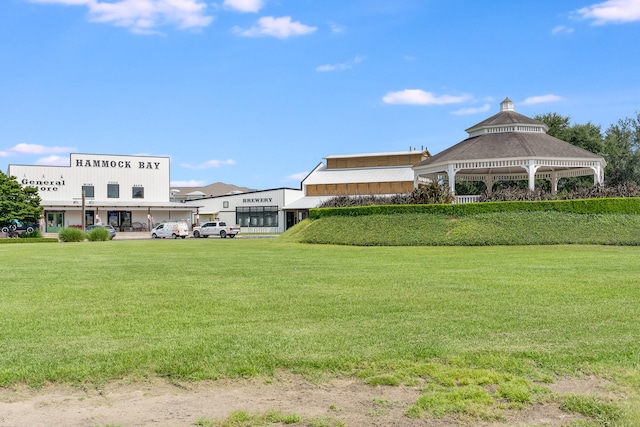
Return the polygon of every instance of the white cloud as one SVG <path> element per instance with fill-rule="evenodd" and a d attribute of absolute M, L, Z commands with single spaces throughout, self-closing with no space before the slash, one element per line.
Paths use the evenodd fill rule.
<path fill-rule="evenodd" d="M 535 96 L 527 98 L 520 104 L 523 105 L 531 105 L 545 103 L 557 102 L 563 99 L 562 98 L 561 96 L 550 94 L 546 94 L 548 95 Z"/>
<path fill-rule="evenodd" d="M 213 21 L 213 17 L 206 15 L 207 4 L 200 0 L 127 0 L 111 1 L 89 0 L 29 0 L 34 3 L 41 3 L 65 5 L 86 6 L 89 13 L 89 20 L 93 22 L 104 23 L 126 28 L 135 33 L 142 34 L 152 34 L 157 33 L 154 28 L 164 25 L 170 25 L 182 29 L 196 29 L 207 26 Z"/>
<path fill-rule="evenodd" d="M 594 25 L 601 25 L 609 23 L 619 23 L 640 21 L 640 1 L 636 0 L 608 0 L 603 2 L 591 5 L 576 11 L 583 18 L 593 20 Z"/>
<path fill-rule="evenodd" d="M 305 172 L 307 171 L 303 172 L 297 173 L 287 176 L 287 181 L 301 181 L 308 176 L 309 172 Z"/>
<path fill-rule="evenodd" d="M 170 184 L 171 187 L 201 187 L 206 185 L 204 180 L 189 180 L 187 181 L 171 181 Z"/>
<path fill-rule="evenodd" d="M 572 28 L 561 25 L 558 25 L 552 29 L 552 34 L 556 35 L 557 34 L 570 34 L 574 32 L 574 29 Z"/>
<path fill-rule="evenodd" d="M 224 0 L 223 6 L 228 9 L 232 9 L 241 12 L 251 12 L 256 13 L 262 8 L 264 4 L 264 0 Z"/>
<path fill-rule="evenodd" d="M 38 159 L 35 163 L 36 165 L 59 166 L 70 166 L 70 161 L 69 157 L 62 157 L 54 155 Z"/>
<path fill-rule="evenodd" d="M 338 64 L 329 64 L 323 65 L 316 67 L 316 71 L 320 72 L 341 71 L 345 70 L 350 69 L 355 65 L 363 62 L 365 58 L 362 56 L 357 56 L 352 60 Z"/>
<path fill-rule="evenodd" d="M 330 28 L 332 33 L 338 34 L 342 33 L 346 31 L 346 28 L 342 25 L 334 23 L 329 23 Z"/>
<path fill-rule="evenodd" d="M 318 27 L 313 27 L 302 24 L 299 22 L 292 22 L 289 16 L 278 18 L 267 16 L 259 19 L 256 25 L 248 29 L 244 30 L 237 26 L 233 28 L 233 32 L 241 36 L 250 37 L 256 37 L 267 36 L 285 39 L 293 36 L 306 35 L 316 31 Z"/>
<path fill-rule="evenodd" d="M 61 4 L 64 5 L 89 5 L 94 0 L 31 0 L 31 2 L 36 3 Z"/>
<path fill-rule="evenodd" d="M 464 108 L 453 112 L 452 114 L 457 115 L 469 115 L 484 112 L 486 112 L 490 110 L 490 105 L 488 104 L 484 104 L 484 105 L 480 107 L 476 107 Z"/>
<path fill-rule="evenodd" d="M 0 154 L 1 157 L 17 156 L 22 155 L 39 155 L 44 154 L 63 153 L 67 153 L 75 151 L 77 149 L 70 147 L 56 147 L 58 146 L 49 147 L 36 144 L 20 143 L 5 151 L 1 151 Z"/>
<path fill-rule="evenodd" d="M 388 93 L 383 97 L 383 101 L 388 104 L 401 105 L 399 104 L 420 105 L 440 105 L 460 103 L 468 101 L 473 98 L 469 94 L 456 95 L 437 95 L 431 92 L 427 92 L 419 89 L 406 89 L 406 90 Z"/>
<path fill-rule="evenodd" d="M 234 165 L 235 161 L 231 159 L 225 160 L 217 160 L 213 159 L 215 160 L 210 160 L 205 162 L 198 165 L 194 165 L 183 163 L 181 166 L 188 169 L 203 169 L 218 168 L 225 165 Z"/>

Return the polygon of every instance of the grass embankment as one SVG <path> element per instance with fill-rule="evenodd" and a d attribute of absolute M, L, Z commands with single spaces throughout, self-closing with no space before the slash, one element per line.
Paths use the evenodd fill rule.
<path fill-rule="evenodd" d="M 561 375 L 595 374 L 618 380 L 621 397 L 635 403 L 640 392 L 640 357 L 640 277 L 638 273 L 638 248 L 613 246 L 415 247 L 355 247 L 288 243 L 280 239 L 191 239 L 14 245 L 0 246 L 0 310 L 2 317 L 0 340 L 0 387 L 22 382 L 37 385 L 48 381 L 97 384 L 114 379 L 154 376 L 188 380 L 267 375 L 283 370 L 314 376 L 329 374 L 354 375 L 371 384 L 425 384 L 424 394 L 407 415 L 420 416 L 426 411 L 437 416 L 453 412 L 496 418 L 501 410 L 552 398 L 543 384 Z M 624 405 L 620 399 L 608 419 L 623 419 Z"/>
<path fill-rule="evenodd" d="M 640 245 L 640 215 L 596 214 L 550 212 L 509 212 L 487 213 L 455 217 L 439 214 L 407 214 L 323 217 L 318 219 L 304 221 L 286 233 L 285 238 L 304 243 L 318 243 L 365 246 L 430 246 L 443 245 L 466 246 L 501 245 L 546 245 L 569 244 L 626 245 Z"/>

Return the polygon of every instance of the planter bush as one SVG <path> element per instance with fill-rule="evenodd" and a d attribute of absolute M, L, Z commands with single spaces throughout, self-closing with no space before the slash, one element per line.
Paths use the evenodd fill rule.
<path fill-rule="evenodd" d="M 42 238 L 43 236 L 42 232 L 39 230 L 35 230 L 31 232 L 27 232 L 20 234 L 20 238 L 34 239 L 35 238 Z"/>
<path fill-rule="evenodd" d="M 111 236 L 108 230 L 104 228 L 98 227 L 92 229 L 86 234 L 89 241 L 106 241 L 111 239 Z"/>
<path fill-rule="evenodd" d="M 84 241 L 86 237 L 86 233 L 82 230 L 76 228 L 69 227 L 62 229 L 59 233 L 59 240 L 63 242 L 80 242 Z"/>

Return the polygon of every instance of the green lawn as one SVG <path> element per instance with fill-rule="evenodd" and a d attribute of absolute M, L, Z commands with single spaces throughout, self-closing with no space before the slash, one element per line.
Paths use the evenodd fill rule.
<path fill-rule="evenodd" d="M 340 244 L 362 246 L 441 246 L 536 245 L 575 244 L 620 245 L 640 246 L 640 215 L 606 214 L 585 214 L 549 211 L 543 212 L 515 212 L 493 212 L 453 217 L 443 214 L 406 213 L 324 217 L 311 221 L 307 220 L 287 232 L 291 238 L 304 243 Z"/>
<path fill-rule="evenodd" d="M 618 380 L 632 396 L 640 395 L 640 247 L 595 246 L 365 247 L 296 244 L 282 239 L 237 239 L 194 239 L 0 245 L 0 387 L 22 382 L 37 385 L 48 381 L 97 384 L 117 378 L 159 376 L 190 380 L 271 374 L 281 369 L 310 375 L 355 375 L 368 383 L 409 384 L 431 377 L 430 387 L 458 386 L 457 374 L 471 378 L 488 372 L 502 395 L 520 384 L 534 397 L 542 393 L 533 386 L 563 375 L 595 374 Z M 418 402 L 415 411 L 432 409 Z"/>

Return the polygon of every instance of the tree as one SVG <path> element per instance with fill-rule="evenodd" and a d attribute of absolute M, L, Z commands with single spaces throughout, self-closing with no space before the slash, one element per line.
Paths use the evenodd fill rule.
<path fill-rule="evenodd" d="M 547 134 L 554 137 L 565 141 L 565 134 L 570 127 L 571 116 L 563 116 L 557 113 L 553 112 L 540 115 L 535 115 L 533 118 L 538 121 L 542 122 L 547 125 L 548 129 Z"/>
<path fill-rule="evenodd" d="M 547 134 L 554 137 L 591 152 L 599 155 L 603 155 L 604 141 L 600 126 L 589 122 L 585 124 L 575 124 L 571 125 L 571 116 L 562 116 L 556 113 L 546 113 L 548 114 L 534 116 L 535 119 L 544 123 L 549 127 Z"/>
<path fill-rule="evenodd" d="M 607 166 L 605 170 L 605 176 L 608 184 L 614 185 L 628 183 L 640 184 L 640 148 L 640 114 L 637 114 L 636 118 L 630 118 L 620 119 L 617 124 L 612 125 L 605 131 L 604 152 L 604 156 L 607 161 Z"/>
<path fill-rule="evenodd" d="M 37 222 L 43 214 L 43 209 L 41 205 L 41 201 L 36 188 L 30 187 L 23 188 L 17 181 L 15 177 L 9 177 L 0 171 L 0 224 L 15 219 L 26 222 Z"/>
<path fill-rule="evenodd" d="M 537 115 L 533 118 L 544 123 L 549 127 L 547 134 L 549 135 L 586 150 L 604 157 L 604 149 L 605 145 L 600 126 L 592 123 L 590 121 L 585 124 L 571 124 L 571 116 L 563 116 L 557 113 L 548 113 L 541 115 Z M 569 191 L 581 188 L 593 186 L 593 178 L 589 177 L 572 177 L 561 179 L 558 183 L 558 191 Z M 609 181 L 607 172 L 608 166 L 605 170 L 605 178 Z"/>

